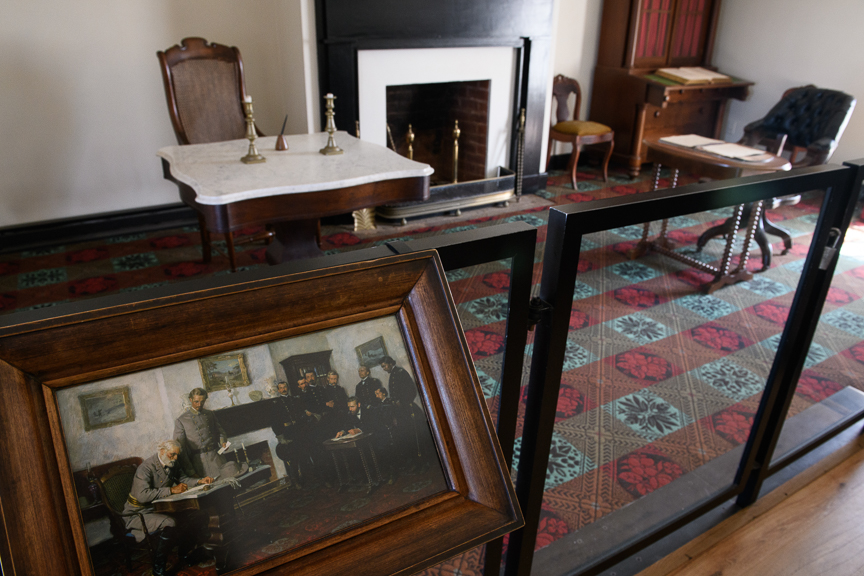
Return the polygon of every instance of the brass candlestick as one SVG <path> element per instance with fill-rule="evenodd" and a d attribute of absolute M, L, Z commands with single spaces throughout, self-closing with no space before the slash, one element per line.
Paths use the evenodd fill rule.
<path fill-rule="evenodd" d="M 334 135 L 336 131 L 334 116 L 334 106 L 333 102 L 336 97 L 332 94 L 328 93 L 325 97 L 326 103 L 326 110 L 325 114 L 327 119 L 326 128 L 326 132 L 329 134 L 327 143 L 324 148 L 320 149 L 319 152 L 324 155 L 335 155 L 342 154 L 344 151 L 335 144 Z"/>
<path fill-rule="evenodd" d="M 252 163 L 261 163 L 266 162 L 266 158 L 259 153 L 255 144 L 256 135 L 254 123 L 252 102 L 251 97 L 247 96 L 244 102 L 244 109 L 246 120 L 246 137 L 250 142 L 247 155 L 241 158 L 241 162 L 249 164 Z"/>
<path fill-rule="evenodd" d="M 453 183 L 458 183 L 458 168 L 459 146 L 459 137 L 462 131 L 459 129 L 458 120 L 455 120 L 455 126 L 453 131 L 454 145 L 453 172 Z"/>
<path fill-rule="evenodd" d="M 408 156 L 407 154 L 408 159 L 413 160 L 413 145 L 415 137 L 411 123 L 408 126 L 408 131 L 406 135 L 406 139 L 408 146 Z"/>

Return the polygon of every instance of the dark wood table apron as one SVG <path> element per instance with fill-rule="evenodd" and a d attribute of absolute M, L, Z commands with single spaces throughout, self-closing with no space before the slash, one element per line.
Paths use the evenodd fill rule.
<path fill-rule="evenodd" d="M 266 255 L 269 263 L 276 264 L 292 260 L 319 256 L 323 255 L 316 240 L 320 218 L 348 213 L 362 208 L 399 202 L 429 199 L 429 176 L 423 176 L 377 181 L 359 185 L 309 192 L 291 193 L 239 201 L 218 205 L 201 204 L 196 199 L 196 193 L 193 188 L 172 176 L 169 162 L 162 158 L 163 176 L 178 185 L 182 201 L 194 209 L 206 222 L 207 231 L 223 234 L 236 231 L 249 226 L 271 225 L 274 232 L 274 239 L 268 247 Z"/>
<path fill-rule="evenodd" d="M 642 238 L 636 247 L 630 253 L 630 258 L 635 259 L 652 250 L 703 271 L 714 275 L 714 279 L 702 285 L 701 289 L 709 294 L 725 285 L 751 279 L 753 274 L 745 270 L 751 244 L 755 237 L 762 251 L 763 262 L 770 262 L 771 247 L 760 227 L 763 201 L 736 206 L 733 216 L 720 226 L 725 227 L 726 243 L 720 266 L 716 267 L 674 251 L 667 235 L 668 219 L 662 220 L 660 234 L 649 242 L 650 222 L 644 223 Z M 692 148 L 668 144 L 655 140 L 644 140 L 643 144 L 647 150 L 647 160 L 654 164 L 652 190 L 659 189 L 661 166 L 669 166 L 672 170 L 670 188 L 676 188 L 680 170 L 713 179 L 726 179 L 791 169 L 791 164 L 782 157 L 772 156 L 763 161 L 747 162 L 723 157 Z M 743 221 L 747 222 L 743 249 L 735 269 L 730 269 L 735 235 Z M 704 242 L 699 242 L 700 251 Z"/>

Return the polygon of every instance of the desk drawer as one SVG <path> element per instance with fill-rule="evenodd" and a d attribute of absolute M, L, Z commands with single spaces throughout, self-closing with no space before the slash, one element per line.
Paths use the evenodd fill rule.
<path fill-rule="evenodd" d="M 643 138 L 660 137 L 670 135 L 695 133 L 709 136 L 713 134 L 720 103 L 715 101 L 708 101 L 699 103 L 670 105 L 665 108 L 647 105 L 646 110 Z"/>
<path fill-rule="evenodd" d="M 650 104 L 660 107 L 678 103 L 693 103 L 724 100 L 732 98 L 743 100 L 748 96 L 748 86 L 715 86 L 707 85 L 702 87 L 678 88 L 649 85 L 648 89 L 647 100 Z"/>

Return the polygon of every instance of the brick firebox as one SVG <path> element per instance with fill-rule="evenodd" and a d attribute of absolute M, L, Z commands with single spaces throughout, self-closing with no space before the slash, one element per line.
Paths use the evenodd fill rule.
<path fill-rule="evenodd" d="M 387 122 L 390 127 L 398 152 L 402 155 L 407 155 L 408 147 L 405 137 L 410 123 L 415 134 L 414 147 L 414 159 L 431 165 L 435 170 L 432 180 L 433 184 L 453 182 L 453 130 L 456 119 L 460 127 L 458 177 L 460 182 L 486 178 L 486 168 L 489 98 L 489 80 L 386 86 Z"/>

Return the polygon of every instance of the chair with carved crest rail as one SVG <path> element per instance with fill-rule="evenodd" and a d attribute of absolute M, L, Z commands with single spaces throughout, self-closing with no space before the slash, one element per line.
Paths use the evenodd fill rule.
<path fill-rule="evenodd" d="M 612 154 L 614 145 L 614 132 L 609 126 L 595 122 L 578 120 L 581 106 L 581 89 L 579 83 L 575 79 L 559 74 L 553 79 L 553 101 L 557 102 L 556 117 L 557 121 L 550 129 L 547 150 L 547 170 L 551 155 L 553 141 L 571 143 L 573 148 L 570 157 L 567 168 L 570 173 L 572 185 L 575 191 L 577 187 L 576 179 L 578 159 L 583 145 L 608 143 L 608 148 L 603 161 L 603 170 L 604 182 L 608 182 L 608 164 Z M 572 119 L 569 119 L 568 100 L 571 94 L 575 94 L 575 102 Z"/>
<path fill-rule="evenodd" d="M 237 48 L 207 42 L 204 38 L 184 38 L 180 44 L 156 53 L 161 67 L 169 114 L 179 145 L 207 143 L 246 138 L 246 123 L 243 105 L 246 92 L 242 58 Z M 234 238 L 235 227 L 229 222 L 208 222 L 193 189 L 179 182 L 181 200 L 197 211 L 199 222 L 204 263 L 209 263 L 211 259 L 210 231 L 223 232 L 232 271 L 236 269 L 235 244 L 270 239 L 273 233 L 269 231 L 238 240 Z M 263 135 L 256 126 L 258 137 Z"/>

